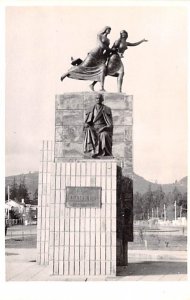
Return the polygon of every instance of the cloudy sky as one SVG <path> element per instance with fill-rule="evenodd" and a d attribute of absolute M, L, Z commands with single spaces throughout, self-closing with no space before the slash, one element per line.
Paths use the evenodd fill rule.
<path fill-rule="evenodd" d="M 87 91 L 89 82 L 72 80 L 67 78 L 61 83 L 60 77 L 70 66 L 70 56 L 85 58 L 88 51 L 95 47 L 97 34 L 106 24 L 113 28 L 109 36 L 112 44 L 119 36 L 120 29 L 128 30 L 130 42 L 135 42 L 145 38 L 150 41 L 135 47 L 129 47 L 124 56 L 125 76 L 123 86 L 123 92 L 134 96 L 134 128 L 133 132 L 134 146 L 134 171 L 148 180 L 166 183 L 178 180 L 187 175 L 187 16 L 186 7 L 165 6 L 107 7 L 51 7 L 44 6 L 40 7 L 7 7 L 6 12 L 6 89 L 5 93 L 6 119 L 6 176 L 39 170 L 40 150 L 41 140 L 54 140 L 54 117 L 55 95 L 75 91 Z M 116 92 L 116 78 L 106 78 L 105 90 Z"/>

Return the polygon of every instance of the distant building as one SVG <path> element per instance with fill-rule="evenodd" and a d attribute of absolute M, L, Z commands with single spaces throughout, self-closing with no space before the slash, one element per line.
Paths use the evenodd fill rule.
<path fill-rule="evenodd" d="M 10 200 L 5 202 L 5 217 L 6 219 L 10 218 L 10 213 L 12 209 L 17 210 L 17 212 L 21 214 L 21 218 L 22 222 L 25 222 L 27 219 L 27 224 L 29 224 L 35 222 L 36 224 L 37 220 L 37 201 L 32 201 L 30 200 L 19 202 L 15 200 Z"/>
<path fill-rule="evenodd" d="M 10 200 L 5 202 L 5 217 L 8 217 L 8 211 L 10 212 L 12 208 L 17 208 L 19 213 L 23 214 L 24 212 L 25 214 L 25 204 L 23 203 L 21 203 L 15 200 L 11 200 L 10 198 Z"/>

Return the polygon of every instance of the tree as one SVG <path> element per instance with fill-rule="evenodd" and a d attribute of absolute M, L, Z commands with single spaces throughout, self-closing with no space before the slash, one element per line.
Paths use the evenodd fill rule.
<path fill-rule="evenodd" d="M 181 206 L 182 196 L 181 192 L 178 190 L 176 186 L 173 189 L 173 191 L 168 193 L 167 197 L 168 201 L 167 206 L 167 219 L 172 220 L 174 220 L 175 216 L 175 205 L 174 207 L 175 201 L 177 205 L 176 208 L 176 213 L 178 218 L 180 215 L 180 207 L 178 206 Z"/>
<path fill-rule="evenodd" d="M 180 210 L 179 206 L 180 208 L 182 201 L 182 195 L 181 193 L 177 188 L 176 186 L 172 192 L 173 196 L 173 204 L 175 203 L 177 204 L 176 208 L 177 212 L 177 217 L 181 216 L 180 215 Z"/>
<path fill-rule="evenodd" d="M 173 203 L 177 202 L 176 203 L 179 207 L 182 199 L 182 195 L 181 192 L 176 188 L 178 187 L 175 187 L 172 192 L 173 198 Z"/>
<path fill-rule="evenodd" d="M 9 200 L 8 199 L 8 194 L 7 187 L 5 187 L 5 201 Z"/>
<path fill-rule="evenodd" d="M 27 200 L 29 200 L 29 195 L 28 190 L 25 183 L 25 177 L 23 177 L 23 178 L 20 182 L 18 189 L 18 191 L 17 198 L 20 203 L 22 200 L 22 199 Z"/>
<path fill-rule="evenodd" d="M 10 187 L 10 199 L 15 200 L 17 199 L 18 193 L 18 185 L 14 176 L 13 182 Z"/>
<path fill-rule="evenodd" d="M 144 214 L 143 212 L 143 208 L 142 195 L 138 192 L 136 192 L 133 197 L 133 206 L 134 218 L 140 220 L 138 219 L 142 219 Z"/>
<path fill-rule="evenodd" d="M 38 201 L 38 188 L 37 188 L 34 193 L 33 195 L 33 199 L 34 201 Z"/>
<path fill-rule="evenodd" d="M 151 189 L 151 183 L 148 188 L 148 190 L 145 194 L 144 192 L 142 199 L 143 203 L 143 209 L 144 215 L 148 215 L 148 211 L 153 208 L 153 193 Z"/>
<path fill-rule="evenodd" d="M 18 208 L 16 207 L 11 207 L 10 214 L 10 218 L 13 219 L 20 219 L 21 217 L 21 213 L 20 213 Z"/>
<path fill-rule="evenodd" d="M 153 192 L 153 203 L 154 209 L 159 210 L 159 212 L 162 212 L 163 210 L 163 208 L 165 203 L 164 199 L 165 201 L 165 194 L 162 189 L 161 185 L 159 185 L 157 190 Z M 158 214 L 160 215 L 160 213 Z"/>
<path fill-rule="evenodd" d="M 181 202 L 178 204 L 181 206 L 182 210 L 182 215 L 183 217 L 187 217 L 187 192 L 185 192 L 182 196 Z"/>

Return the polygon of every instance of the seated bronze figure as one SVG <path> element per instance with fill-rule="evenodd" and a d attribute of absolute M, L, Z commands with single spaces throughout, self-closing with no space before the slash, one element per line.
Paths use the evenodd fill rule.
<path fill-rule="evenodd" d="M 102 94 L 97 94 L 96 99 L 96 104 L 91 108 L 87 111 L 86 116 L 84 128 L 85 135 L 84 142 L 84 153 L 90 152 L 93 158 L 97 157 L 112 156 L 112 142 L 113 128 L 112 113 L 110 108 L 103 104 L 104 99 Z"/>

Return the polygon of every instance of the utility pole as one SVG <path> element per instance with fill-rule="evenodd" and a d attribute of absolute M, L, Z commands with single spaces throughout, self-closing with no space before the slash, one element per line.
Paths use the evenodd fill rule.
<path fill-rule="evenodd" d="M 164 221 L 166 221 L 166 208 L 164 203 Z"/>
<path fill-rule="evenodd" d="M 175 210 L 175 222 L 176 220 L 176 200 L 174 204 Z"/>
<path fill-rule="evenodd" d="M 182 204 L 180 207 L 180 218 L 182 218 Z"/>
<path fill-rule="evenodd" d="M 10 194 L 10 189 L 9 184 L 7 188 L 8 190 L 8 220 L 9 218 L 9 208 Z"/>

